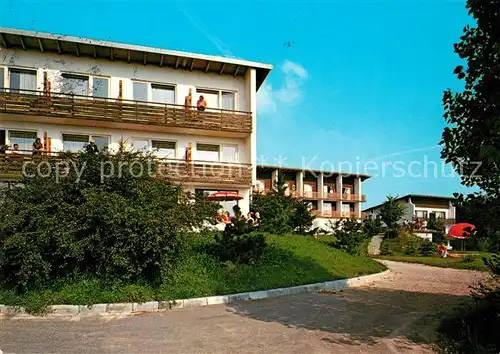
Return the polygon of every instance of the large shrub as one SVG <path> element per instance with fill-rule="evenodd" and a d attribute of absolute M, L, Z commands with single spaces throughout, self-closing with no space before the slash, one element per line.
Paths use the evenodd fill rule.
<path fill-rule="evenodd" d="M 210 205 L 208 201 L 193 202 L 183 191 L 181 187 L 164 178 L 156 178 L 155 173 L 157 167 L 153 159 L 140 153 L 121 151 L 115 155 L 98 154 L 92 148 L 75 155 L 66 154 L 61 162 L 51 159 L 41 165 L 41 174 L 36 172 L 36 166 L 30 166 L 27 172 L 33 177 L 23 177 L 22 186 L 6 191 L 0 200 L 0 224 L 3 230 L 0 236 L 0 283 L 20 291 L 42 287 L 60 279 L 79 276 L 122 281 L 159 281 L 165 268 L 174 261 L 183 244 L 183 233 L 201 224 L 213 208 L 207 207 L 198 207 L 200 203 Z"/>
<path fill-rule="evenodd" d="M 365 219 L 363 222 L 363 227 L 364 231 L 367 235 L 371 237 L 376 235 L 382 233 L 383 229 L 382 226 L 382 222 L 379 216 L 377 214 L 377 217 L 373 219 Z"/>
<path fill-rule="evenodd" d="M 236 206 L 233 208 L 236 215 L 232 218 L 231 223 L 227 224 L 222 234 L 216 232 L 215 239 L 215 252 L 219 259 L 223 261 L 231 261 L 235 263 L 247 264 L 254 263 L 262 257 L 266 247 L 266 242 L 263 234 L 254 232 L 256 228 L 245 220 L 241 218 L 241 212 L 240 207 Z"/>

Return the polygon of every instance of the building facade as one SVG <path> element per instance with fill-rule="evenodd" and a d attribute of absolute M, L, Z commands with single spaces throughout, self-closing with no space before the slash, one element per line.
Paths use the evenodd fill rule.
<path fill-rule="evenodd" d="M 226 58 L 109 42 L 10 29 L 0 28 L 0 145 L 7 144 L 12 151 L 14 145 L 27 160 L 32 153 L 32 147 L 36 138 L 42 139 L 44 155 L 53 155 L 63 151 L 77 152 L 92 140 L 100 150 L 117 151 L 120 144 L 153 153 L 166 167 L 173 179 L 184 184 L 188 191 L 237 191 L 243 198 L 241 204 L 243 211 L 247 211 L 252 187 L 257 183 L 256 150 L 257 91 L 271 70 L 271 65 Z M 0 167 L 0 181 L 14 181 L 20 172 L 8 167 L 8 158 Z M 202 95 L 207 109 L 198 109 L 197 102 Z"/>
<path fill-rule="evenodd" d="M 445 226 L 445 232 L 447 232 L 452 225 L 456 223 L 456 208 L 453 204 L 454 198 L 450 197 L 424 195 L 410 194 L 396 199 L 397 201 L 403 204 L 405 208 L 405 212 L 403 217 L 400 221 L 400 223 L 416 224 L 415 233 L 419 236 L 431 239 L 432 230 L 427 230 L 426 225 L 431 217 L 442 219 Z M 375 218 L 379 214 L 382 204 L 380 204 L 364 210 L 369 218 Z"/>
<path fill-rule="evenodd" d="M 366 196 L 362 190 L 362 182 L 371 177 L 367 175 L 356 175 L 317 170 L 309 170 L 294 168 L 267 166 L 259 166 L 257 168 L 257 181 L 256 190 L 263 193 L 268 191 L 278 182 L 278 174 L 281 174 L 281 179 L 286 185 L 286 192 L 291 195 L 305 200 L 309 202 L 312 210 L 316 215 L 315 227 L 327 228 L 328 221 L 334 221 L 343 218 L 363 219 L 367 216 L 362 210 L 362 203 L 366 202 Z"/>

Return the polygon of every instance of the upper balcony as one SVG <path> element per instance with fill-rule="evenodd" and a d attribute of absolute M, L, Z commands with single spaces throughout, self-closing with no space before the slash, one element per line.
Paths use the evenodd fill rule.
<path fill-rule="evenodd" d="M 27 90 L 15 91 L 0 88 L 0 113 L 14 114 L 28 116 L 40 116 L 52 118 L 56 124 L 59 119 L 69 119 L 73 121 L 83 121 L 88 120 L 112 123 L 125 123 L 178 128 L 186 128 L 239 133 L 252 133 L 252 113 L 248 112 L 211 108 L 204 111 L 199 111 L 194 107 L 188 107 L 179 105 L 162 103 L 154 103 L 142 101 L 82 96 L 69 94 Z"/>

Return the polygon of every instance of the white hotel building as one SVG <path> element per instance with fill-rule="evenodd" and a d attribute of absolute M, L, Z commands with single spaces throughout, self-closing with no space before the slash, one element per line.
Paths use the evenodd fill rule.
<path fill-rule="evenodd" d="M 39 137 L 44 145 L 44 154 L 55 154 L 61 151 L 78 151 L 91 140 L 100 148 L 115 152 L 121 141 L 135 148 L 149 150 L 166 161 L 178 171 L 172 177 L 190 190 L 219 191 L 236 191 L 244 198 L 240 204 L 244 212 L 248 211 L 250 192 L 257 182 L 256 161 L 256 148 L 257 92 L 271 70 L 271 65 L 234 59 L 95 40 L 20 30 L 0 28 L 0 144 L 19 145 L 29 159 L 35 138 Z M 0 181 L 17 180 L 20 171 L 12 171 L 5 162 L 0 167 Z M 204 96 L 208 106 L 205 111 L 197 110 L 196 103 L 200 95 Z M 187 146 L 191 146 L 191 160 L 186 161 Z M 186 97 L 192 92 L 191 106 Z"/>

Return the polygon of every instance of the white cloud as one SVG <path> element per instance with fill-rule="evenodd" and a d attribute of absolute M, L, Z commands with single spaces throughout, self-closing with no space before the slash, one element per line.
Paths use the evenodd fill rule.
<path fill-rule="evenodd" d="M 285 104 L 292 105 L 297 102 L 302 98 L 303 94 L 301 87 L 308 78 L 308 71 L 302 66 L 289 60 L 285 60 L 280 68 L 283 76 L 283 85 L 275 90 L 271 84 L 266 84 L 259 90 L 257 99 L 258 109 L 259 113 L 274 113 Z"/>

